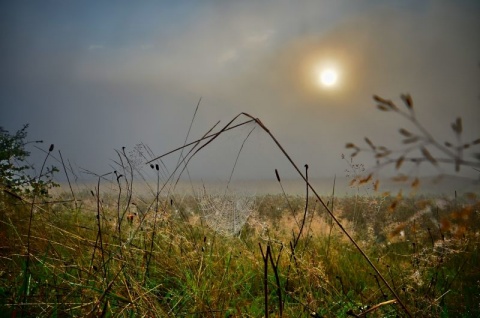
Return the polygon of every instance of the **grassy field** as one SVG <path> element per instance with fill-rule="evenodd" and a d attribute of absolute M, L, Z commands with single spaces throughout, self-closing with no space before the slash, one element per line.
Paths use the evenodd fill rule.
<path fill-rule="evenodd" d="M 460 194 L 454 198 L 416 196 L 402 197 L 386 195 L 331 197 L 322 198 L 357 244 L 356 248 L 315 197 L 284 195 L 264 195 L 247 198 L 230 196 L 184 195 L 152 196 L 135 194 L 119 184 L 117 191 L 102 191 L 98 187 L 76 193 L 68 191 L 49 198 L 24 198 L 4 192 L 0 197 L 0 313 L 7 317 L 118 317 L 356 317 L 480 317 L 480 199 L 473 194 Z M 371 266 L 359 249 L 372 261 Z"/>

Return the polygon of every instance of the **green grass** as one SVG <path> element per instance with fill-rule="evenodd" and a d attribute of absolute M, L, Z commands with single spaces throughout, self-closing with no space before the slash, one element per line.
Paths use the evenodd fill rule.
<path fill-rule="evenodd" d="M 97 222 L 97 201 L 86 193 L 80 196 L 77 210 L 72 203 L 39 203 L 35 206 L 30 239 L 26 234 L 30 210 L 29 204 L 4 195 L 0 196 L 0 310 L 3 316 L 29 316 L 52 317 L 72 316 L 169 317 L 261 317 L 266 315 L 265 299 L 270 316 L 278 316 L 282 307 L 284 317 L 309 317 L 314 313 L 319 317 L 346 317 L 353 314 L 359 315 L 367 308 L 395 299 L 365 260 L 336 227 L 330 232 L 330 220 L 319 206 L 310 206 L 304 230 L 292 254 L 291 244 L 299 229 L 292 219 L 294 212 L 298 220 L 302 219 L 305 199 L 290 196 L 288 205 L 285 196 L 258 197 L 256 210 L 238 236 L 225 238 L 203 224 L 194 198 L 185 197 L 180 203 L 184 211 L 194 211 L 179 216 L 164 197 L 155 226 L 153 209 L 141 208 L 146 213 L 142 223 L 138 215 L 132 224 L 122 221 L 120 239 L 116 225 L 118 215 L 115 195 L 101 197 L 100 229 Z M 337 199 L 335 213 L 371 259 L 404 303 L 413 317 L 476 317 L 480 315 L 479 211 L 480 203 L 477 198 L 458 198 L 438 207 L 437 198 L 404 198 L 393 212 L 389 208 L 395 197 L 349 197 Z M 408 314 L 397 304 L 388 303 L 369 313 L 368 317 L 402 317 Z M 265 266 L 259 246 L 265 251 L 269 244 L 277 273 L 269 261 L 267 267 L 267 295 L 264 283 Z M 29 269 L 25 270 L 27 239 L 31 250 Z M 418 213 L 428 205 L 431 212 Z"/>

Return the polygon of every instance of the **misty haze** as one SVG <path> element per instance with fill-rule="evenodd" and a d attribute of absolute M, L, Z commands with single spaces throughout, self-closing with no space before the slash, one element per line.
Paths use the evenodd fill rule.
<path fill-rule="evenodd" d="M 480 70 L 480 2 L 474 0 L 402 1 L 348 0 L 186 1 L 8 1 L 0 2 L 0 256 L 0 311 L 11 317 L 413 317 L 480 317 Z"/>

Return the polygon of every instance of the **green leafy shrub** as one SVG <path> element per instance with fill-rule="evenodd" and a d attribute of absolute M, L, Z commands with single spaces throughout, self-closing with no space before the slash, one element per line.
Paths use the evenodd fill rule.
<path fill-rule="evenodd" d="M 0 126 L 0 186 L 4 192 L 16 195 L 40 195 L 44 196 L 48 195 L 48 190 L 58 185 L 53 180 L 54 173 L 59 171 L 55 166 L 48 167 L 38 175 L 34 175 L 34 165 L 28 162 L 31 153 L 25 147 L 31 143 L 40 143 L 43 141 L 36 141 L 30 142 L 26 141 L 27 135 L 28 123 L 14 134 L 12 134 L 7 130 Z M 54 148 L 51 144 L 49 153 Z"/>

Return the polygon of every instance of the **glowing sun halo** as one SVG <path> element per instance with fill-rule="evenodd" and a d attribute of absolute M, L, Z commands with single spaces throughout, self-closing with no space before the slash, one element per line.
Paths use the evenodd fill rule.
<path fill-rule="evenodd" d="M 337 84 L 338 80 L 338 73 L 333 69 L 325 69 L 320 71 L 318 80 L 321 85 L 325 87 L 333 87 Z"/>

